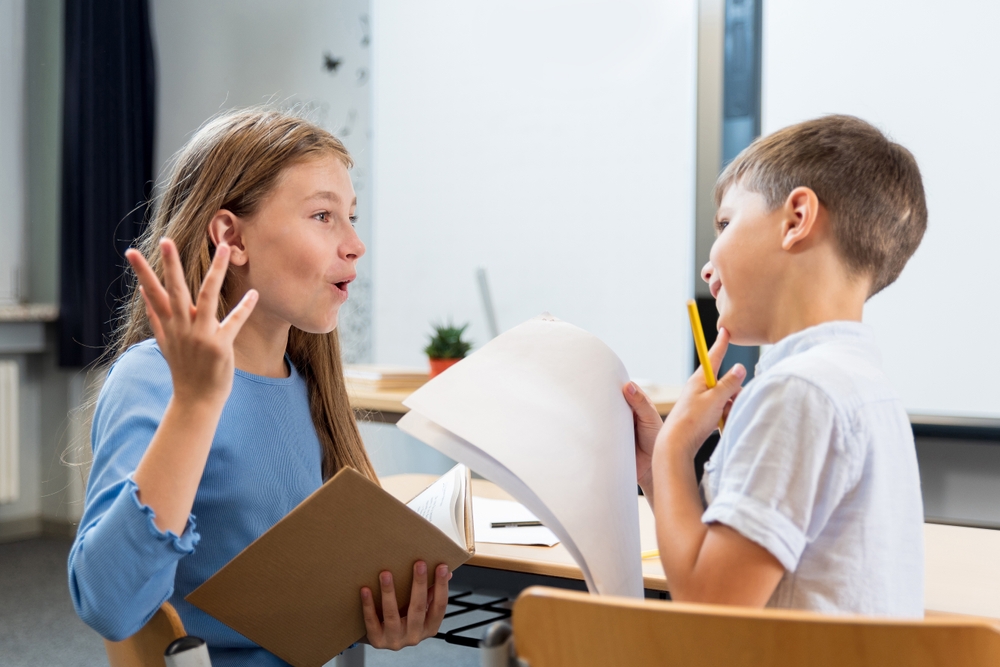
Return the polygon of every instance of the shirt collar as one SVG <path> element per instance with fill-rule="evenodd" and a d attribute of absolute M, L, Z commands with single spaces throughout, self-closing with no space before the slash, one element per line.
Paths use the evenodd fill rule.
<path fill-rule="evenodd" d="M 873 329 L 869 325 L 853 321 L 832 321 L 813 326 L 787 336 L 772 346 L 762 355 L 755 369 L 755 375 L 761 375 L 786 358 L 806 351 L 818 345 L 832 341 L 852 342 L 871 354 L 874 362 L 879 363 L 879 357 Z"/>

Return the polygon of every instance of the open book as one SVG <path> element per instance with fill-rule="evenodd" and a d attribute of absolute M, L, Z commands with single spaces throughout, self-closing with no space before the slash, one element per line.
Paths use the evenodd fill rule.
<path fill-rule="evenodd" d="M 343 469 L 189 595 L 186 600 L 296 667 L 320 667 L 366 634 L 359 590 L 366 585 L 374 592 L 376 604 L 380 602 L 379 572 L 391 570 L 401 612 L 408 607 L 414 561 L 423 559 L 428 565 L 428 577 L 432 583 L 435 565 L 445 562 L 452 570 L 468 560 L 474 552 L 470 471 L 465 465 L 456 466 L 406 505 L 353 469 Z"/>
<path fill-rule="evenodd" d="M 399 428 L 476 471 L 511 494 L 559 538 L 578 563 L 591 592 L 641 597 L 643 592 L 636 490 L 633 415 L 621 392 L 629 379 L 622 363 L 612 350 L 590 333 L 545 314 L 509 330 L 423 386 L 403 402 L 410 410 L 397 424 Z"/>
<path fill-rule="evenodd" d="M 449 537 L 458 545 L 468 550 L 470 554 L 474 553 L 473 499 L 471 489 L 471 474 L 469 468 L 462 464 L 458 464 L 406 504 L 411 509 L 428 521 Z"/>

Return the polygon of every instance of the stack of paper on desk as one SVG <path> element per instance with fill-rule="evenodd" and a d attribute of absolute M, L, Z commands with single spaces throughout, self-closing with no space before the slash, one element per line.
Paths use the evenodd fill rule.
<path fill-rule="evenodd" d="M 553 546 L 560 541 L 545 525 L 533 526 L 512 526 L 494 527 L 493 523 L 534 522 L 539 519 L 520 503 L 508 500 L 473 497 L 473 511 L 475 531 L 475 540 L 479 542 L 518 545 L 539 546 Z"/>
<path fill-rule="evenodd" d="M 344 377 L 350 388 L 372 391 L 391 391 L 414 390 L 427 382 L 429 374 L 426 368 L 418 368 L 370 364 L 349 364 L 344 366 Z"/>
<path fill-rule="evenodd" d="M 629 377 L 617 356 L 597 338 L 574 326 L 544 315 L 509 330 L 422 387 L 403 402 L 411 410 L 398 422 L 398 427 L 493 481 L 523 504 L 557 536 L 581 567 L 590 591 L 605 594 L 642 596 L 642 581 L 635 473 L 633 416 L 621 392 Z"/>

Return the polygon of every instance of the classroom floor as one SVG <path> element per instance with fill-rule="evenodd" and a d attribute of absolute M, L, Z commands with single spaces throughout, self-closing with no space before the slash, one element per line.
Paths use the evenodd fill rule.
<path fill-rule="evenodd" d="M 107 663 L 101 638 L 76 617 L 68 592 L 66 566 L 70 541 L 41 538 L 0 544 L 0 665 L 6 667 L 106 667 Z M 366 649 L 366 667 L 413 667 L 427 665 L 446 667 L 477 667 L 480 663 L 479 650 L 450 645 L 438 640 L 428 640 L 417 646 L 397 652 Z"/>

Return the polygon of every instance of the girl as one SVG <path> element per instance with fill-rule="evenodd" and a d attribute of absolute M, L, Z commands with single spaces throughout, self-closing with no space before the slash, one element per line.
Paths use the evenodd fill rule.
<path fill-rule="evenodd" d="M 183 598 L 346 465 L 377 481 L 346 398 L 335 326 L 364 247 L 353 229 L 356 201 L 348 170 L 353 164 L 344 146 L 329 133 L 303 119 L 271 110 L 246 110 L 225 114 L 204 126 L 177 156 L 140 246 L 125 253 L 139 281 L 126 305 L 109 372 L 97 402 L 92 431 L 93 460 L 83 517 L 69 560 L 70 590 L 78 615 L 105 638 L 118 641 L 138 631 L 166 599 L 178 610 L 188 632 L 207 641 L 214 665 L 282 665 L 286 663 L 186 602 Z M 450 573 L 440 564 L 431 589 L 426 564 L 417 561 L 409 611 L 400 617 L 390 572 L 380 579 L 384 621 L 379 622 L 370 589 L 360 590 L 370 644 L 397 649 L 436 634 L 446 608 Z"/>

